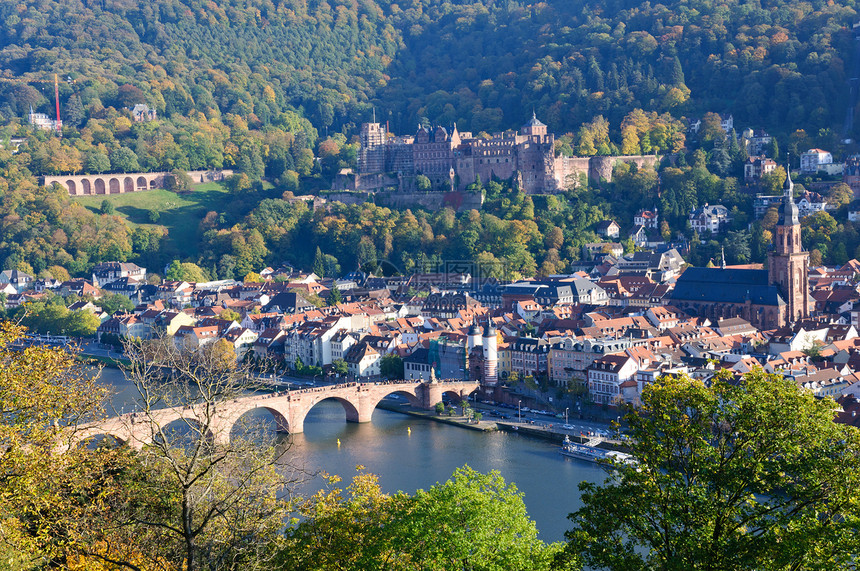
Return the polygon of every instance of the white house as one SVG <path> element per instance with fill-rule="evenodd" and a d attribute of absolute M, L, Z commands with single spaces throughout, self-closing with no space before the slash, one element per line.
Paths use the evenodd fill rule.
<path fill-rule="evenodd" d="M 813 148 L 801 154 L 801 172 L 805 174 L 813 174 L 818 171 L 820 165 L 831 164 L 833 163 L 833 158 L 831 153 L 821 149 Z"/>
<path fill-rule="evenodd" d="M 533 300 L 517 300 L 515 310 L 518 315 L 527 321 L 532 321 L 541 311 L 541 306 Z"/>
<path fill-rule="evenodd" d="M 223 336 L 224 339 L 232 344 L 238 360 L 241 360 L 252 346 L 258 337 L 257 333 L 249 329 L 237 326 L 228 330 Z"/>
<path fill-rule="evenodd" d="M 185 325 L 178 328 L 173 338 L 174 343 L 177 348 L 183 349 L 194 350 L 202 346 L 215 341 L 219 338 L 219 327 L 215 325 L 211 326 L 197 327 L 189 325 Z"/>
<path fill-rule="evenodd" d="M 690 215 L 690 222 L 693 230 L 700 234 L 705 232 L 718 233 L 723 225 L 730 221 L 729 213 L 726 207 L 719 205 L 710 205 L 706 203 L 703 207 L 692 211 Z"/>
<path fill-rule="evenodd" d="M 27 290 L 29 288 L 29 284 L 33 281 L 33 277 L 23 272 L 16 270 L 3 270 L 0 274 L 0 285 L 10 284 L 16 289 L 17 293 Z"/>
<path fill-rule="evenodd" d="M 652 210 L 641 210 L 636 213 L 634 217 L 634 224 L 643 226 L 645 228 L 657 229 L 659 225 L 658 222 L 659 217 L 656 209 Z"/>
<path fill-rule="evenodd" d="M 822 212 L 826 210 L 828 205 L 824 197 L 818 193 L 807 191 L 796 201 L 798 208 L 800 217 L 804 217 L 812 215 L 818 212 Z"/>
<path fill-rule="evenodd" d="M 146 283 L 146 268 L 142 268 L 131 262 L 122 262 L 113 261 L 99 263 L 93 268 L 92 275 L 93 286 L 101 288 L 108 284 L 123 278 L 132 278 L 137 281 Z"/>
<path fill-rule="evenodd" d="M 602 236 L 609 238 L 618 238 L 620 231 L 620 227 L 615 221 L 611 220 L 603 220 L 596 225 L 596 233 Z"/>
<path fill-rule="evenodd" d="M 630 380 L 635 384 L 638 366 L 635 360 L 624 354 L 614 354 L 605 356 L 594 361 L 587 369 L 587 377 L 589 390 L 592 400 L 597 403 L 611 404 L 625 400 L 625 391 L 623 385 Z"/>
<path fill-rule="evenodd" d="M 410 355 L 403 359 L 404 367 L 404 379 L 409 380 L 431 381 L 431 369 L 432 365 L 429 362 L 429 352 L 427 348 L 419 347 Z"/>
<path fill-rule="evenodd" d="M 772 137 L 766 132 L 762 130 L 755 130 L 748 128 L 743 131 L 742 136 L 742 141 L 747 151 L 748 155 L 761 155 L 772 141 Z"/>
<path fill-rule="evenodd" d="M 774 171 L 777 165 L 773 159 L 759 156 L 750 156 L 744 165 L 744 174 L 745 180 L 751 181 L 760 179 L 762 176 Z"/>
<path fill-rule="evenodd" d="M 348 366 L 349 373 L 356 378 L 361 377 L 378 376 L 380 373 L 380 363 L 382 355 L 368 343 L 364 342 L 359 342 L 348 350 L 344 358 Z"/>

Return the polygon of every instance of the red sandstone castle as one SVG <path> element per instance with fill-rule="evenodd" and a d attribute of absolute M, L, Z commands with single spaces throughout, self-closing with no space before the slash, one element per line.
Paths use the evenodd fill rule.
<path fill-rule="evenodd" d="M 472 133 L 459 131 L 455 124 L 450 132 L 442 126 L 430 128 L 420 126 L 414 136 L 389 137 L 384 126 L 378 123 L 364 123 L 361 128 L 357 176 L 350 186 L 355 190 L 367 190 L 394 186 L 400 190 L 414 190 L 414 177 L 421 174 L 429 178 L 434 190 L 462 190 L 479 179 L 484 182 L 495 179 L 508 180 L 514 178 L 521 189 L 528 194 L 555 193 L 571 186 L 583 175 L 592 180 L 611 180 L 612 168 L 618 157 L 568 157 L 555 155 L 555 136 L 547 131 L 547 127 L 534 115 L 520 132 L 508 131 L 493 134 L 490 138 L 473 137 Z M 621 159 L 642 164 L 653 164 L 657 158 L 652 156 L 629 156 Z"/>

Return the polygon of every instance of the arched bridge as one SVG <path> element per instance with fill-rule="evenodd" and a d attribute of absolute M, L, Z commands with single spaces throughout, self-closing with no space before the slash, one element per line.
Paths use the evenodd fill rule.
<path fill-rule="evenodd" d="M 129 193 L 167 187 L 167 180 L 173 174 L 165 172 L 154 172 L 150 173 L 94 174 L 75 175 L 44 176 L 42 183 L 46 186 L 50 186 L 55 183 L 61 186 L 72 196 L 119 194 Z M 200 183 L 214 181 L 221 181 L 233 174 L 233 170 L 213 170 L 211 171 L 190 171 L 186 173 L 194 183 Z"/>
<path fill-rule="evenodd" d="M 269 411 L 274 418 L 279 432 L 302 433 L 306 416 L 315 405 L 326 399 L 335 399 L 344 407 L 348 422 L 369 422 L 376 407 L 382 399 L 395 393 L 403 396 L 414 406 L 430 410 L 443 400 L 443 395 L 448 394 L 462 400 L 479 388 L 479 382 L 451 381 L 432 382 L 394 381 L 374 383 L 351 383 L 249 396 L 216 403 L 208 427 L 212 440 L 217 444 L 229 443 L 231 431 L 242 416 L 251 411 L 261 409 Z M 159 429 L 179 420 L 195 421 L 205 416 L 203 405 L 156 409 L 147 413 L 131 413 L 76 427 L 71 445 L 102 435 L 109 436 L 138 449 L 152 442 Z"/>

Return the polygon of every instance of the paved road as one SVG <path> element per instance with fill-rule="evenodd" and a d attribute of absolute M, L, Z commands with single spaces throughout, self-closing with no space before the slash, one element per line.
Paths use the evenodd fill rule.
<path fill-rule="evenodd" d="M 478 403 L 475 408 L 483 413 L 485 419 L 490 420 L 500 419 L 515 424 L 520 422 L 527 425 L 555 430 L 573 435 L 588 435 L 609 436 L 612 431 L 610 424 L 591 420 L 570 419 L 568 423 L 561 419 L 550 416 L 538 414 L 532 411 L 519 411 L 519 416 L 516 408 L 512 409 L 484 403 Z"/>

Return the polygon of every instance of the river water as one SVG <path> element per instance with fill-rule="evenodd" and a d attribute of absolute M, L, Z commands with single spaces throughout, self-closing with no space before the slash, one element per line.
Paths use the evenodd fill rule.
<path fill-rule="evenodd" d="M 523 493 L 529 516 L 534 519 L 544 541 L 561 541 L 569 523 L 565 516 L 581 507 L 577 485 L 580 481 L 601 482 L 608 476 L 605 470 L 593 464 L 560 456 L 557 445 L 515 434 L 499 432 L 483 433 L 380 409 L 374 412 L 371 423 L 362 424 L 346 423 L 343 407 L 334 400 L 326 400 L 312 409 L 305 421 L 304 433 L 289 436 L 292 442 L 284 460 L 291 465 L 311 473 L 323 471 L 341 476 L 344 486 L 352 477 L 358 464 L 377 475 L 384 492 L 404 491 L 410 493 L 449 479 L 455 469 L 466 464 L 481 472 L 496 470 Z M 111 402 L 118 412 L 132 409 L 136 392 L 120 371 L 112 368 L 104 368 L 101 378 L 117 390 Z M 305 492 L 310 493 L 322 487 L 324 481 L 318 476 L 307 483 Z"/>

